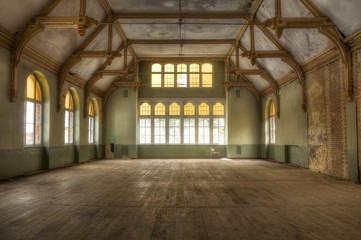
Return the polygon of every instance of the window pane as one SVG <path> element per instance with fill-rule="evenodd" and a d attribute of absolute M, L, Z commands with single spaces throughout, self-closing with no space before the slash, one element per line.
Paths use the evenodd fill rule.
<path fill-rule="evenodd" d="M 209 105 L 206 103 L 201 103 L 198 108 L 198 114 L 202 116 L 207 115 L 209 115 Z"/>
<path fill-rule="evenodd" d="M 177 87 L 187 87 L 187 74 L 177 74 Z"/>
<path fill-rule="evenodd" d="M 165 115 L 165 105 L 163 103 L 159 103 L 155 105 L 155 109 L 154 109 L 156 117 L 157 116 L 161 116 Z"/>
<path fill-rule="evenodd" d="M 39 144 L 41 143 L 41 139 L 42 129 L 41 130 L 42 124 L 41 120 L 42 112 L 42 105 L 38 103 L 36 104 L 35 117 L 35 144 Z"/>
<path fill-rule="evenodd" d="M 161 82 L 162 76 L 161 74 L 152 74 L 152 78 L 151 83 L 152 87 L 160 87 L 162 86 Z"/>
<path fill-rule="evenodd" d="M 195 107 L 192 103 L 188 103 L 184 105 L 184 115 L 189 115 L 187 116 L 191 115 L 195 115 Z"/>
<path fill-rule="evenodd" d="M 212 65 L 208 63 L 204 64 L 202 66 L 202 72 L 205 73 L 211 73 L 212 71 Z"/>
<path fill-rule="evenodd" d="M 26 124 L 26 145 L 29 145 L 34 144 L 34 124 Z"/>
<path fill-rule="evenodd" d="M 27 89 L 27 95 L 26 93 L 27 98 L 34 99 L 35 99 L 35 81 L 36 81 L 34 76 L 33 75 L 29 75 L 27 79 L 27 86 L 26 91 Z"/>
<path fill-rule="evenodd" d="M 26 103 L 26 117 L 25 122 L 26 120 L 25 127 L 25 143 L 26 145 L 30 145 L 35 143 L 35 115 L 34 117 L 35 111 L 35 103 L 28 101 Z"/>
<path fill-rule="evenodd" d="M 164 87 L 174 87 L 174 74 L 165 74 L 164 77 Z"/>
<path fill-rule="evenodd" d="M 169 115 L 173 116 L 176 115 L 180 115 L 180 108 L 179 104 L 175 103 L 172 103 L 169 107 Z"/>
<path fill-rule="evenodd" d="M 198 120 L 198 143 L 204 144 L 206 143 L 210 143 L 210 139 L 209 126 L 210 126 L 209 122 L 209 118 L 201 118 L 199 119 Z"/>
<path fill-rule="evenodd" d="M 165 72 L 174 72 L 174 65 L 172 64 L 166 64 L 165 67 Z"/>
<path fill-rule="evenodd" d="M 145 116 L 147 116 L 151 115 L 151 108 L 150 104 L 146 103 L 143 103 L 140 107 L 140 115 Z"/>
<path fill-rule="evenodd" d="M 93 117 L 89 117 L 89 124 L 88 139 L 89 143 L 93 143 L 94 141 L 94 119 Z"/>
<path fill-rule="evenodd" d="M 214 118 L 213 121 L 213 143 L 216 144 L 224 144 L 225 142 L 225 133 L 224 135 L 225 129 L 225 123 L 224 118 Z"/>
<path fill-rule="evenodd" d="M 178 73 L 182 73 L 187 72 L 187 65 L 185 64 L 178 64 L 177 67 L 177 71 Z"/>
<path fill-rule="evenodd" d="M 33 102 L 27 101 L 26 104 L 26 123 L 30 123 L 32 124 L 34 123 L 34 119 L 35 105 Z"/>
<path fill-rule="evenodd" d="M 152 72 L 161 72 L 161 70 L 162 66 L 159 64 L 153 64 L 152 67 Z"/>
<path fill-rule="evenodd" d="M 42 99 L 41 91 L 40 86 L 37 80 L 36 82 L 36 92 L 35 96 L 36 94 L 36 99 L 37 101 L 41 101 Z"/>
<path fill-rule="evenodd" d="M 181 143 L 180 128 L 180 119 L 176 119 L 172 118 L 170 119 L 169 120 L 169 143 L 172 144 L 179 144 Z"/>
<path fill-rule="evenodd" d="M 199 75 L 200 74 L 190 74 L 190 87 L 198 87 L 200 86 Z"/>
<path fill-rule="evenodd" d="M 165 134 L 166 130 L 165 125 L 165 119 L 163 118 L 161 119 L 158 118 L 154 119 L 154 143 L 159 144 L 166 143 L 166 138 Z"/>
<path fill-rule="evenodd" d="M 212 74 L 202 74 L 202 86 L 205 87 L 212 87 Z"/>
<path fill-rule="evenodd" d="M 92 102 L 90 102 L 88 110 L 88 115 L 90 116 L 94 116 L 94 106 Z"/>
<path fill-rule="evenodd" d="M 213 115 L 217 116 L 224 115 L 224 105 L 220 103 L 216 103 L 213 107 Z"/>
<path fill-rule="evenodd" d="M 195 142 L 195 119 L 191 118 L 185 118 L 184 121 L 184 126 L 183 130 L 184 132 L 183 136 L 184 136 L 183 140 L 185 144 L 194 144 Z"/>
<path fill-rule="evenodd" d="M 140 143 L 144 144 L 148 144 L 151 143 L 151 119 L 143 118 L 144 119 L 140 119 L 140 130 L 139 128 L 140 136 Z"/>
<path fill-rule="evenodd" d="M 191 64 L 190 67 L 190 72 L 199 72 L 199 65 L 197 64 Z"/>
<path fill-rule="evenodd" d="M 73 116 L 73 112 L 69 112 L 69 143 L 73 143 L 73 136 L 74 132 L 73 125 L 74 121 Z"/>

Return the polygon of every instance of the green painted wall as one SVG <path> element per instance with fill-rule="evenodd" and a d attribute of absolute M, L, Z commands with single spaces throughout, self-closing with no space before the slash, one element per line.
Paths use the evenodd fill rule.
<path fill-rule="evenodd" d="M 303 112 L 301 107 L 302 99 L 302 94 L 300 84 L 296 81 L 294 81 L 280 89 L 280 118 L 276 118 L 276 144 L 268 144 L 267 128 L 268 120 L 268 109 L 271 98 L 275 102 L 275 98 L 273 94 L 266 96 L 262 99 L 262 109 L 263 113 L 262 120 L 262 140 L 263 144 L 262 149 L 262 155 L 264 158 L 268 158 L 283 162 L 287 162 L 304 167 L 308 167 L 307 132 L 307 113 Z"/>
<path fill-rule="evenodd" d="M 227 156 L 233 158 L 261 158 L 261 133 L 260 129 L 261 125 L 260 113 L 259 110 L 260 109 L 259 104 L 254 94 L 245 88 L 232 88 L 227 91 L 227 107 L 228 137 Z M 240 91 L 240 97 L 236 98 L 236 91 Z"/>
<path fill-rule="evenodd" d="M 2 114 L 0 118 L 0 125 L 5 127 L 0 128 L 0 180 L 23 175 L 40 170 L 45 170 L 64 166 L 99 158 L 101 153 L 100 146 L 88 144 L 88 118 L 83 118 L 83 111 L 84 101 L 82 88 L 66 83 L 65 89 L 71 87 L 76 91 L 79 98 L 79 102 L 76 127 L 77 131 L 75 141 L 75 145 L 64 146 L 64 111 L 57 112 L 57 75 L 42 68 L 25 59 L 21 59 L 18 68 L 18 95 L 15 103 L 9 103 L 10 77 L 10 51 L 0 47 L 0 111 Z M 38 70 L 46 79 L 48 87 L 48 92 L 43 93 L 44 98 L 43 117 L 44 122 L 43 133 L 43 142 L 42 146 L 24 146 L 24 120 L 25 98 L 25 85 L 28 75 Z M 101 103 L 98 98 L 99 106 Z M 97 143 L 101 144 L 101 140 Z"/>
<path fill-rule="evenodd" d="M 137 99 L 138 93 L 136 89 L 130 88 L 125 89 L 121 88 L 117 88 L 109 97 L 107 103 L 105 117 L 105 124 L 104 128 L 105 138 L 104 144 L 110 144 L 121 145 L 121 149 L 127 148 L 128 156 L 123 157 L 137 158 L 137 145 L 136 147 L 137 139 Z M 124 151 L 121 153 L 115 154 L 115 157 L 122 157 Z M 123 96 L 126 89 L 128 92 L 128 97 Z M 117 150 L 118 153 L 121 150 Z"/>
<path fill-rule="evenodd" d="M 141 158 L 195 158 L 226 157 L 226 145 L 139 145 L 138 148 L 138 157 Z M 210 148 L 213 147 L 216 153 L 212 155 Z"/>

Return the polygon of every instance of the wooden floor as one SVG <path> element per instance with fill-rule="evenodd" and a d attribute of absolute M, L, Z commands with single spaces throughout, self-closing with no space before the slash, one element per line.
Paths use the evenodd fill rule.
<path fill-rule="evenodd" d="M 338 180 L 302 169 L 259 160 L 217 160 L 176 159 L 172 160 L 108 160 L 94 162 L 0 183 L 0 239 L 43 239 L 47 240 L 116 239 L 242 239 L 281 239 L 290 240 L 294 239 L 351 240 L 361 239 L 361 186 L 350 182 Z"/>

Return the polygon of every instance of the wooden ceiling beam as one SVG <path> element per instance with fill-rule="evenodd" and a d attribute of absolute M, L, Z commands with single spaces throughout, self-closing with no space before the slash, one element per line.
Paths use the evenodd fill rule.
<path fill-rule="evenodd" d="M 159 13 L 139 13 L 141 12 L 135 13 L 124 12 L 122 13 L 119 12 L 114 14 L 115 18 L 118 19 L 180 19 L 234 19 L 249 19 L 249 14 L 239 13 L 235 13 L 231 12 L 227 13 L 217 13 L 195 12 L 183 13 L 179 14 L 178 12 L 170 13 L 163 13 L 165 12 Z"/>
<path fill-rule="evenodd" d="M 253 51 L 245 51 L 241 54 L 243 58 L 244 57 L 247 57 L 248 59 L 265 58 L 276 58 L 289 57 L 290 55 L 288 51 L 282 50 L 265 50 L 263 51 L 257 50 Z"/>
<path fill-rule="evenodd" d="M 177 44 L 175 45 L 184 44 L 233 44 L 235 43 L 235 39 L 128 39 L 128 41 L 127 41 L 129 45 L 142 44 Z"/>

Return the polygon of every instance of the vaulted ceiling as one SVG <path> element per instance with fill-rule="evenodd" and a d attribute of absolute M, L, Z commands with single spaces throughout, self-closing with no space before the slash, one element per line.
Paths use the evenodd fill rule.
<path fill-rule="evenodd" d="M 105 92 L 113 82 L 130 74 L 128 70 L 135 61 L 162 59 L 174 60 L 178 59 L 221 60 L 228 62 L 235 81 L 247 81 L 255 91 L 260 92 L 271 86 L 276 93 L 278 88 L 277 80 L 294 71 L 302 84 L 302 65 L 321 53 L 335 46 L 342 50 L 342 39 L 361 28 L 361 0 L 176 0 L 14 0 L 10 1 L 0 0 L 0 30 L 14 36 L 15 40 L 13 58 L 19 60 L 25 47 L 31 47 L 46 55 L 60 66 L 58 75 L 61 83 L 70 75 L 83 79 L 88 90 L 97 89 Z M 322 32 L 323 28 L 332 26 L 332 31 Z"/>

